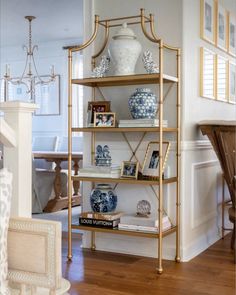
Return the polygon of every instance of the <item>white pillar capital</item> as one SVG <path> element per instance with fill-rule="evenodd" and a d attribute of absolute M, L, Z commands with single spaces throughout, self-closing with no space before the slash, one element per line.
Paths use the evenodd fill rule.
<path fill-rule="evenodd" d="M 36 104 L 24 102 L 18 101 L 8 101 L 6 102 L 1 102 L 0 105 L 0 110 L 1 110 L 5 113 L 19 112 L 24 113 L 32 113 L 38 108 Z"/>

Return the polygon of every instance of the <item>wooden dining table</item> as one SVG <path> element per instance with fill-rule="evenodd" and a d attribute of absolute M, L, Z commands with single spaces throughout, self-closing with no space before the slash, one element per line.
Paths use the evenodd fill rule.
<path fill-rule="evenodd" d="M 54 212 L 68 207 L 68 196 L 64 197 L 63 198 L 62 194 L 61 169 L 62 171 L 61 164 L 63 162 L 68 161 L 68 152 L 62 152 L 42 151 L 34 151 L 33 154 L 34 159 L 43 159 L 47 161 L 47 162 L 51 162 L 55 163 L 55 174 L 54 187 L 55 197 L 49 201 L 47 205 L 44 209 L 44 212 Z M 72 197 L 72 206 L 81 205 L 81 195 L 79 191 L 80 185 L 79 180 L 73 183 L 74 193 Z M 73 152 L 72 157 L 73 167 L 72 165 L 74 175 L 78 175 L 79 167 L 79 161 L 83 159 L 83 152 Z"/>

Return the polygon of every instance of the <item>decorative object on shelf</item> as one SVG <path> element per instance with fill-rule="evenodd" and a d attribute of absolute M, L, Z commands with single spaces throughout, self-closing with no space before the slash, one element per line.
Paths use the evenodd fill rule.
<path fill-rule="evenodd" d="M 122 162 L 121 177 L 128 178 L 133 178 L 137 179 L 138 175 L 138 171 L 139 163 L 137 162 L 124 161 Z"/>
<path fill-rule="evenodd" d="M 109 56 L 103 55 L 101 58 L 101 60 L 98 66 L 95 67 L 92 72 L 91 76 L 94 77 L 98 78 L 100 77 L 104 77 L 105 75 L 109 70 L 110 61 L 110 57 Z"/>
<path fill-rule="evenodd" d="M 108 145 L 105 145 L 103 148 L 101 145 L 97 145 L 96 149 L 95 164 L 97 166 L 111 166 L 111 162 L 112 160 L 110 155 L 110 151 Z"/>
<path fill-rule="evenodd" d="M 133 94 L 131 96 L 128 101 L 129 109 L 133 118 L 136 119 L 142 119 L 146 118 L 153 119 L 156 117 L 157 110 L 158 108 L 156 95 L 153 94 L 149 88 L 137 88 Z"/>
<path fill-rule="evenodd" d="M 142 60 L 144 65 L 144 67 L 146 71 L 148 74 L 159 73 L 159 69 L 157 65 L 153 60 L 153 58 L 152 53 L 148 50 L 146 50 L 143 54 Z"/>
<path fill-rule="evenodd" d="M 133 75 L 135 72 L 135 66 L 142 49 L 141 44 L 136 40 L 137 38 L 133 31 L 127 27 L 127 23 L 123 23 L 122 28 L 111 38 L 113 39 L 109 47 L 108 51 L 112 61 L 114 68 L 114 75 Z"/>
<path fill-rule="evenodd" d="M 39 84 L 43 85 L 47 85 L 53 82 L 54 81 L 56 76 L 54 70 L 54 66 L 51 67 L 51 74 L 47 80 L 39 76 L 34 58 L 34 53 L 35 49 L 38 50 L 38 46 L 36 45 L 32 45 L 32 35 L 31 22 L 37 17 L 33 16 L 25 16 L 25 19 L 27 19 L 29 23 L 29 25 L 28 46 L 24 45 L 23 48 L 26 52 L 26 60 L 23 72 L 20 77 L 15 79 L 10 77 L 10 69 L 9 65 L 6 65 L 6 71 L 4 77 L 5 84 L 4 87 L 4 100 L 6 101 L 8 98 L 8 83 L 10 83 L 14 85 L 23 85 L 26 89 L 26 95 L 30 94 L 30 98 L 29 100 L 30 102 L 34 102 L 35 98 L 35 86 Z M 32 69 L 34 69 L 35 75 L 32 70 Z"/>
<path fill-rule="evenodd" d="M 148 145 L 144 161 L 142 172 L 143 176 L 158 177 L 159 177 L 159 142 L 150 142 Z M 163 141 L 162 149 L 163 157 L 163 165 L 162 170 L 164 170 L 165 164 L 167 157 L 170 145 L 170 143 L 169 142 L 165 142 Z"/>
<path fill-rule="evenodd" d="M 94 125 L 94 113 L 97 112 L 110 112 L 110 101 L 89 101 L 88 103 L 87 120 L 87 126 L 89 127 L 93 127 Z"/>
<path fill-rule="evenodd" d="M 115 113 L 109 112 L 95 112 L 94 115 L 94 127 L 115 127 Z"/>
<path fill-rule="evenodd" d="M 90 195 L 90 204 L 93 212 L 101 212 L 103 213 L 108 212 L 112 212 L 116 209 L 117 203 L 117 196 L 115 190 L 111 188 L 112 187 L 108 184 L 98 184 L 92 191 Z"/>
<path fill-rule="evenodd" d="M 146 217 L 150 215 L 151 213 L 151 206 L 150 202 L 149 202 L 146 200 L 142 200 L 137 203 L 137 215 L 142 217 Z"/>

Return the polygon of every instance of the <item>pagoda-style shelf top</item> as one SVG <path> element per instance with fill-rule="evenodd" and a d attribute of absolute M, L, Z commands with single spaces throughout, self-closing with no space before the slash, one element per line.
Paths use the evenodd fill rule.
<path fill-rule="evenodd" d="M 111 133 L 117 132 L 115 133 L 122 132 L 160 132 L 160 128 L 158 127 L 82 127 L 80 128 L 72 128 L 72 132 L 113 132 Z M 163 132 L 176 132 L 179 130 L 176 128 L 171 128 L 163 127 Z"/>
<path fill-rule="evenodd" d="M 130 184 L 149 185 L 157 185 L 159 184 L 159 180 L 140 179 L 124 178 L 111 178 L 93 177 L 74 176 L 72 176 L 72 180 L 75 181 L 86 181 L 91 182 L 110 183 L 125 183 Z M 177 177 L 173 177 L 169 178 L 163 179 L 163 184 L 173 183 L 177 181 Z"/>
<path fill-rule="evenodd" d="M 103 87 L 116 86 L 120 86 L 144 84 L 158 84 L 160 81 L 160 75 L 159 73 L 157 74 L 139 74 L 135 75 L 119 76 L 113 76 L 97 78 L 72 79 L 72 84 L 77 84 L 85 86 L 94 87 Z M 178 82 L 178 78 L 164 74 L 163 75 L 163 83 L 174 83 Z"/>

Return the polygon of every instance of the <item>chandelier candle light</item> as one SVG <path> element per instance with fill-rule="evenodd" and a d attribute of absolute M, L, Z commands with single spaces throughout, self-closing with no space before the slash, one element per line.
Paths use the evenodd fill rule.
<path fill-rule="evenodd" d="M 22 75 L 18 78 L 11 78 L 10 75 L 10 67 L 7 63 L 4 78 L 5 83 L 4 92 L 4 100 L 7 101 L 8 97 L 8 84 L 9 82 L 14 85 L 18 85 L 22 84 L 26 86 L 27 90 L 26 93 L 30 95 L 30 102 L 34 102 L 35 100 L 35 86 L 39 84 L 46 85 L 50 84 L 50 83 L 55 81 L 55 77 L 56 77 L 55 73 L 54 66 L 51 67 L 51 75 L 50 75 L 48 80 L 43 80 L 39 75 L 36 66 L 34 58 L 34 53 L 35 49 L 38 50 L 38 46 L 36 45 L 32 45 L 32 35 L 31 22 L 37 17 L 31 16 L 25 16 L 25 17 L 29 22 L 29 39 L 28 46 L 24 45 L 23 48 L 26 52 L 26 60 L 24 69 Z M 33 68 L 35 73 L 34 75 L 33 71 Z"/>

